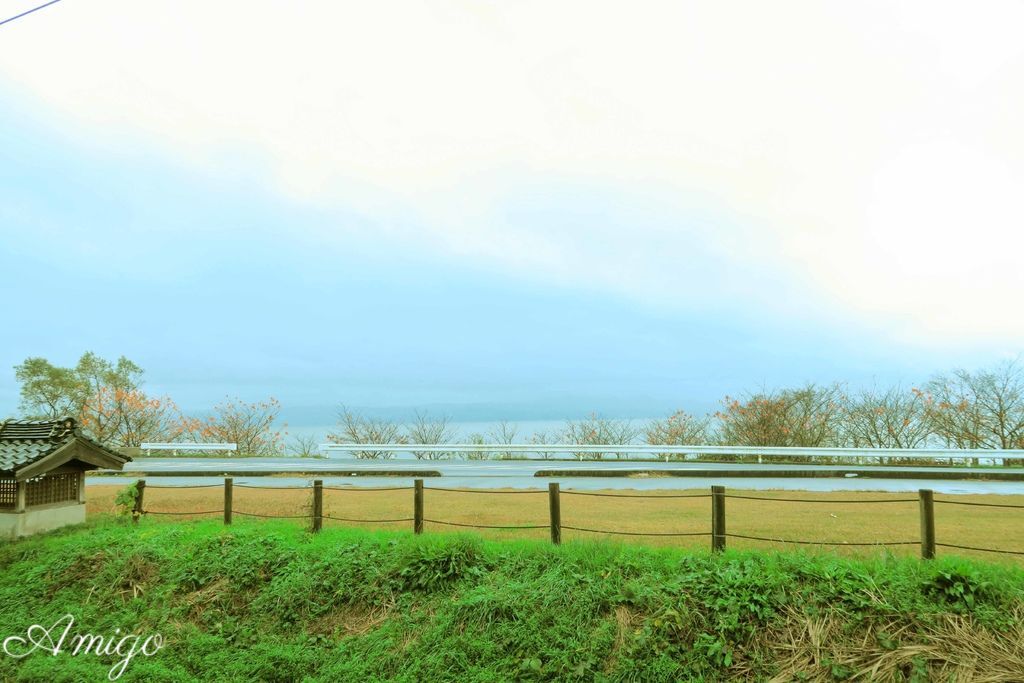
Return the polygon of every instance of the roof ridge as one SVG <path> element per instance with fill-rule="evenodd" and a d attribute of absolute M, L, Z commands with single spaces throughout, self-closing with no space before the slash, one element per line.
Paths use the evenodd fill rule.
<path fill-rule="evenodd" d="M 55 441 L 63 440 L 69 434 L 77 433 L 76 421 L 72 418 L 66 417 L 55 420 L 28 420 L 4 419 L 0 424 L 0 440 L 7 441 L 38 441 L 42 440 Z"/>
<path fill-rule="evenodd" d="M 4 418 L 0 424 L 5 425 L 11 424 L 14 425 L 38 425 L 55 424 L 69 422 L 77 424 L 77 420 L 73 417 L 69 415 L 65 415 L 57 418 L 36 419 L 22 418 Z"/>

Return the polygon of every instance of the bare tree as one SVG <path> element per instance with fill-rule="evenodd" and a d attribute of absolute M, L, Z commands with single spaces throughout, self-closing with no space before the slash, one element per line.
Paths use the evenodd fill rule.
<path fill-rule="evenodd" d="M 923 393 L 916 389 L 908 390 L 898 386 L 889 388 L 865 390 L 845 403 L 842 420 L 844 441 L 851 446 L 861 448 L 918 448 L 926 445 L 931 434 L 931 428 L 926 412 L 926 402 Z"/>
<path fill-rule="evenodd" d="M 144 442 L 176 441 L 184 436 L 186 422 L 176 404 L 167 396 L 161 398 L 149 397 L 140 390 L 110 390 L 103 388 L 98 394 L 87 401 L 83 407 L 82 420 L 90 419 L 106 408 L 111 408 L 116 419 L 113 423 L 114 430 L 112 443 L 124 447 L 138 447 Z"/>
<path fill-rule="evenodd" d="M 627 421 L 604 418 L 599 416 L 595 412 L 583 419 L 578 421 L 567 420 L 561 437 L 570 444 L 587 445 L 622 445 L 631 443 L 640 435 L 640 430 Z M 602 453 L 577 452 L 576 456 L 580 459 L 600 459 L 606 454 Z M 616 453 L 617 457 L 622 458 L 622 453 Z"/>
<path fill-rule="evenodd" d="M 721 445 L 752 446 L 826 447 L 840 445 L 842 438 L 842 406 L 846 399 L 839 385 L 822 386 L 808 384 L 801 388 L 753 394 L 741 401 L 727 396 L 723 401 L 723 409 L 714 414 L 718 421 L 717 437 Z"/>
<path fill-rule="evenodd" d="M 543 450 L 542 446 L 557 442 L 557 438 L 553 438 L 551 435 L 544 431 L 536 431 L 529 439 L 529 444 L 539 447 L 535 452 L 541 459 L 550 459 L 554 452 L 549 450 Z"/>
<path fill-rule="evenodd" d="M 315 435 L 294 435 L 289 442 L 289 452 L 294 456 L 306 458 L 320 457 L 319 445 L 319 441 Z"/>
<path fill-rule="evenodd" d="M 455 430 L 451 426 L 449 417 L 432 418 L 425 412 L 416 411 L 413 421 L 406 429 L 406 442 L 411 444 L 438 445 L 450 443 L 455 434 Z M 452 456 L 450 452 L 421 451 L 412 451 L 414 456 L 419 459 L 433 460 L 446 459 Z"/>
<path fill-rule="evenodd" d="M 725 445 L 762 446 L 791 446 L 820 447 L 837 445 L 841 438 L 842 405 L 845 399 L 839 385 L 823 386 L 809 384 L 798 389 L 788 389 L 777 392 L 763 392 L 751 395 L 743 401 L 726 396 L 722 401 L 724 409 L 716 413 L 719 423 L 719 440 Z"/>
<path fill-rule="evenodd" d="M 950 374 L 937 376 L 928 382 L 924 396 L 927 416 L 937 437 L 948 446 L 962 448 L 994 448 L 1007 449 L 1024 447 L 1024 381 L 1019 360 L 1002 363 L 993 369 L 974 372 L 957 370 Z"/>
<path fill-rule="evenodd" d="M 493 444 L 514 444 L 518 431 L 517 425 L 505 421 L 501 421 L 487 432 L 487 437 Z M 505 459 L 513 457 L 513 453 L 509 451 L 499 452 L 498 457 Z"/>
<path fill-rule="evenodd" d="M 466 460 L 484 460 L 489 459 L 490 455 L 487 451 L 482 449 L 480 450 L 469 451 L 465 453 Z M 485 445 L 487 442 L 483 434 L 477 433 L 473 433 L 467 438 L 467 443 L 473 445 Z"/>
<path fill-rule="evenodd" d="M 644 428 L 645 441 L 651 445 L 673 445 L 677 446 L 706 444 L 709 440 L 709 428 L 710 418 L 706 417 L 699 418 L 679 409 L 663 420 L 652 420 Z M 667 460 L 670 454 L 660 454 Z M 682 454 L 677 454 L 673 457 L 679 458 Z"/>
<path fill-rule="evenodd" d="M 846 398 L 840 386 L 836 384 L 825 386 L 809 384 L 800 389 L 783 391 L 782 397 L 786 403 L 786 425 L 789 436 L 789 445 L 809 447 L 838 446 L 841 441 L 841 434 L 843 407 Z"/>
<path fill-rule="evenodd" d="M 368 418 L 347 408 L 343 405 L 338 412 L 338 432 L 327 433 L 327 440 L 333 443 L 344 444 L 400 444 L 405 442 L 399 425 L 389 420 Z M 353 452 L 353 457 L 360 459 L 389 459 L 394 457 L 394 453 L 386 451 L 371 450 Z"/>
<path fill-rule="evenodd" d="M 183 433 L 196 442 L 210 441 L 236 443 L 239 455 L 272 455 L 281 453 L 285 424 L 279 429 L 274 426 L 280 411 L 280 403 L 272 397 L 267 400 L 249 403 L 238 399 L 227 399 L 214 407 L 212 415 L 205 419 L 187 418 L 183 419 Z"/>
<path fill-rule="evenodd" d="M 786 425 L 786 402 L 777 395 L 763 392 L 751 395 L 742 400 L 727 396 L 722 399 L 723 409 L 715 413 L 718 423 L 718 438 L 721 445 L 752 446 L 775 446 L 788 445 L 788 431 Z"/>

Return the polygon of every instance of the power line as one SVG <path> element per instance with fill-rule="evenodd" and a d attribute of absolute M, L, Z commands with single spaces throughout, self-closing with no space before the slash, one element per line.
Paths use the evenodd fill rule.
<path fill-rule="evenodd" d="M 11 17 L 0 22 L 0 26 L 35 12 L 46 7 L 56 3 L 61 0 L 49 0 L 51 1 L 44 4 Z"/>

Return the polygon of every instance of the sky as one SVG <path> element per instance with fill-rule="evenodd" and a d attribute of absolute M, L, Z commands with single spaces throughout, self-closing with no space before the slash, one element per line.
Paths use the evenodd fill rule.
<path fill-rule="evenodd" d="M 560 419 L 595 411 L 620 418 L 712 410 L 722 395 L 812 382 L 917 383 L 939 370 L 990 365 L 1023 351 L 1024 236 L 1024 5 L 1017 2 L 698 2 L 332 3 L 65 0 L 0 28 L 0 414 L 18 410 L 13 366 L 31 355 L 70 365 L 87 349 L 113 359 L 123 354 L 146 368 L 146 389 L 199 412 L 227 396 L 280 399 L 292 424 L 328 422 L 339 404 L 395 415 L 421 407 L 462 419 Z M 40 3 L 4 0 L 1 20 Z"/>

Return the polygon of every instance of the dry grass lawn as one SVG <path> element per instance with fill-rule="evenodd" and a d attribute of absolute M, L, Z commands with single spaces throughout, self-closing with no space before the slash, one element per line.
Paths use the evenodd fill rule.
<path fill-rule="evenodd" d="M 748 491 L 727 489 L 728 495 L 765 497 L 772 500 L 727 499 L 727 533 L 782 539 L 839 543 L 875 543 L 908 541 L 914 544 L 889 548 L 894 555 L 919 554 L 919 507 L 914 493 Z M 671 498 L 683 494 L 708 494 L 706 490 L 641 492 L 620 490 L 585 492 L 651 496 L 642 498 L 584 495 L 563 489 L 561 497 L 562 526 L 625 532 L 710 532 L 710 497 Z M 427 530 L 460 530 L 437 522 L 471 525 L 539 525 L 545 528 L 517 530 L 479 529 L 478 533 L 491 538 L 548 538 L 548 502 L 546 489 L 527 492 L 458 492 L 433 489 L 427 482 L 424 505 Z M 936 494 L 936 538 L 941 543 L 1024 551 L 1024 510 L 940 504 L 940 500 L 1024 505 L 1024 496 Z M 355 520 L 412 518 L 413 490 L 324 489 L 324 515 Z M 235 484 L 233 506 L 235 523 L 258 523 L 261 518 L 247 515 L 297 515 L 296 523 L 305 523 L 311 512 L 312 490 L 250 488 Z M 150 479 L 145 492 L 146 523 L 179 521 L 192 516 L 156 514 L 160 512 L 214 511 L 209 516 L 220 516 L 223 505 L 223 488 L 163 488 Z M 708 547 L 710 536 L 684 537 L 654 536 L 622 536 L 563 529 L 563 540 L 605 538 L 657 546 Z M 113 513 L 117 486 L 89 485 L 86 490 L 89 516 Z M 1024 557 L 938 548 L 938 554 L 958 554 L 1024 565 Z M 412 529 L 412 521 L 364 522 L 325 520 L 324 524 L 358 525 L 368 528 Z M 729 548 L 794 548 L 791 544 L 728 538 Z M 835 547 L 839 553 L 866 556 L 884 552 L 881 546 L 839 546 Z M 908 500 L 876 504 L 825 502 L 845 500 L 880 501 Z M 778 498 L 801 498 L 815 503 L 782 502 Z M 811 545 L 807 549 L 831 547 Z"/>

